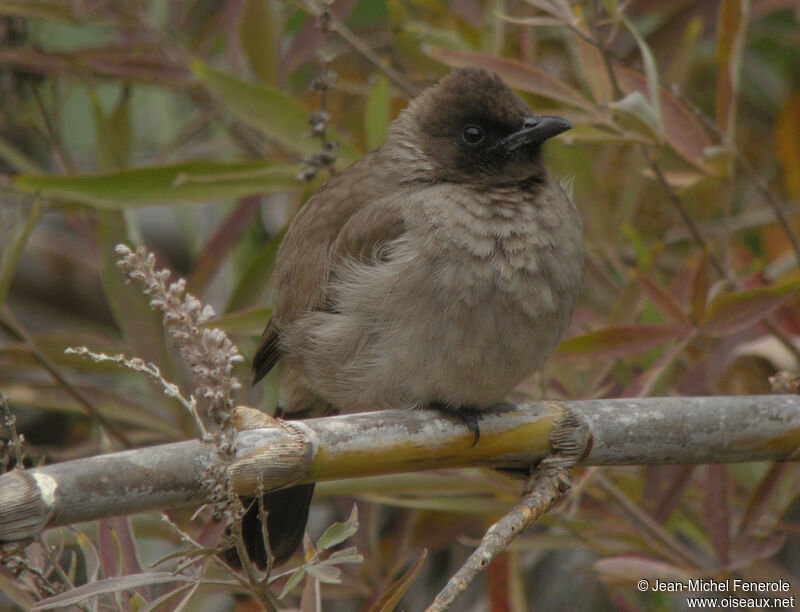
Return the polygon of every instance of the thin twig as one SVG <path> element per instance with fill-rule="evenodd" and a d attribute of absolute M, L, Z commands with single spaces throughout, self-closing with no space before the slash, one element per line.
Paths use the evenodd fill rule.
<path fill-rule="evenodd" d="M 512 540 L 531 526 L 559 500 L 570 487 L 569 480 L 569 467 L 544 465 L 536 470 L 530 482 L 530 491 L 517 506 L 496 523 L 489 528 L 478 547 L 456 574 L 452 576 L 445 587 L 437 596 L 425 612 L 440 612 L 449 608 L 452 604 L 499 553 L 505 550 Z"/>
<path fill-rule="evenodd" d="M 767 184 L 752 164 L 733 143 L 728 143 L 734 156 L 735 161 L 745 169 L 750 175 L 756 188 L 761 192 L 774 212 L 777 220 L 790 242 L 800 267 L 800 241 L 791 226 L 780 204 L 770 190 Z M 719 127 L 713 119 L 707 116 L 698 108 L 696 104 L 678 91 L 675 95 L 679 100 L 705 128 L 722 140 L 723 134 Z"/>
<path fill-rule="evenodd" d="M 586 422 L 566 404 L 555 402 L 562 411 L 552 428 L 549 437 L 552 453 L 537 465 L 527 483 L 525 495 L 520 503 L 487 530 L 480 544 L 456 574 L 452 576 L 445 587 L 425 612 L 440 612 L 447 609 L 489 565 L 494 558 L 506 549 L 513 540 L 526 530 L 554 505 L 570 488 L 569 471 L 584 454 L 590 439 Z"/>
<path fill-rule="evenodd" d="M 670 202 L 677 211 L 686 226 L 697 244 L 708 251 L 710 255 L 710 262 L 720 276 L 728 282 L 734 289 L 741 290 L 741 284 L 730 274 L 720 260 L 712 251 L 678 196 L 668 183 L 660 166 L 646 146 L 640 146 L 639 150 L 661 186 Z M 800 361 L 800 349 L 787 334 L 782 331 L 770 318 L 766 318 L 761 322 L 762 326 L 784 345 L 796 358 Z M 612 57 L 605 45 L 597 40 L 598 36 L 596 26 L 593 22 L 590 26 L 596 40 L 589 40 L 600 52 L 609 75 L 616 96 L 621 95 L 621 91 L 615 79 L 611 61 Z M 797 241 L 785 217 L 776 202 L 768 196 L 768 200 L 773 207 L 779 220 L 785 223 L 784 228 L 794 247 Z M 796 246 L 796 252 L 800 263 L 800 246 Z M 739 155 L 733 146 L 734 154 Z M 581 33 L 582 38 L 586 39 L 585 35 Z M 721 134 L 717 127 L 716 133 Z M 764 184 L 763 188 L 769 193 Z"/>
<path fill-rule="evenodd" d="M 415 96 L 420 90 L 408 81 L 397 71 L 385 63 L 373 52 L 371 48 L 345 26 L 335 15 L 331 14 L 329 26 L 349 44 L 385 74 L 410 96 Z M 325 11 L 315 0 L 298 0 L 299 6 L 317 18 Z"/>
<path fill-rule="evenodd" d="M 3 445 L 12 449 L 15 465 L 15 469 L 24 469 L 24 455 L 23 444 L 25 440 L 24 435 L 18 434 L 16 427 L 16 416 L 10 408 L 4 396 L 0 393 L 0 412 L 2 412 L 2 421 L 3 425 L 8 432 L 9 438 L 9 443 Z M 6 453 L 3 452 L 1 469 L 2 467 L 2 473 L 6 471 L 8 460 Z"/>
<path fill-rule="evenodd" d="M 37 108 L 42 118 L 49 141 L 49 143 L 55 155 L 56 160 L 62 173 L 66 173 L 74 171 L 74 164 L 63 147 L 61 138 L 57 128 L 51 119 L 42 99 L 38 88 L 34 82 L 31 82 L 31 88 Z"/>
<path fill-rule="evenodd" d="M 595 483 L 613 499 L 617 505 L 643 534 L 649 536 L 666 548 L 666 553 L 678 563 L 702 570 L 706 569 L 707 563 L 692 551 L 680 543 L 665 529 L 639 507 L 633 503 L 607 478 L 603 474 L 598 472 L 595 476 Z"/>

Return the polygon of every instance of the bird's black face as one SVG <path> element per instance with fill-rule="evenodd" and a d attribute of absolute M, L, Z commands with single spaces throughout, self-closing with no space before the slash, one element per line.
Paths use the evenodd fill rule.
<path fill-rule="evenodd" d="M 524 102 L 498 77 L 478 69 L 461 69 L 454 72 L 425 94 L 413 108 L 418 113 L 419 137 L 423 151 L 434 167 L 436 178 L 449 181 L 494 184 L 512 184 L 544 176 L 541 161 L 541 143 L 573 127 L 568 121 L 555 117 L 534 117 Z"/>

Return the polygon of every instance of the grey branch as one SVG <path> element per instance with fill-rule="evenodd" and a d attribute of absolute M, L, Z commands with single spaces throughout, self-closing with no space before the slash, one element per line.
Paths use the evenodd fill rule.
<path fill-rule="evenodd" d="M 503 404 L 481 416 L 481 440 L 472 448 L 473 434 L 460 422 L 433 411 L 381 411 L 294 422 L 275 421 L 266 417 L 253 417 L 253 409 L 240 409 L 231 479 L 236 492 L 245 495 L 254 493 L 261 475 L 264 491 L 299 483 L 445 468 L 474 466 L 530 468 L 552 453 L 551 439 L 555 423 L 563 421 L 568 410 L 574 420 L 569 438 L 584 465 L 691 464 L 797 459 L 800 442 L 800 397 L 789 395 L 768 396 L 618 399 L 565 402 L 538 402 L 519 405 Z M 0 476 L 0 543 L 35 537 L 47 528 L 101 518 L 205 503 L 203 481 L 209 479 L 218 460 L 213 443 L 196 440 L 102 455 L 28 470 L 19 470 Z"/>

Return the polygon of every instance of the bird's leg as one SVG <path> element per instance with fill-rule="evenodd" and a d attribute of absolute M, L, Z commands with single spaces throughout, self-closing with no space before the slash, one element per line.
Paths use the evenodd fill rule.
<path fill-rule="evenodd" d="M 480 438 L 480 431 L 479 422 L 481 413 L 476 406 L 468 405 L 461 405 L 457 406 L 443 401 L 435 400 L 426 405 L 429 408 L 438 411 L 465 424 L 474 435 L 474 439 L 471 447 L 474 447 L 478 442 Z"/>

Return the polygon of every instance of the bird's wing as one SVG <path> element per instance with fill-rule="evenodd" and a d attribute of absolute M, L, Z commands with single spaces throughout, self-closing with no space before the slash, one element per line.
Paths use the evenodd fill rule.
<path fill-rule="evenodd" d="M 368 259 L 380 251 L 382 245 L 402 234 L 406 227 L 398 206 L 390 204 L 391 181 L 380 181 L 370 167 L 371 158 L 367 156 L 355 165 L 334 177 L 318 190 L 293 219 L 276 257 L 275 280 L 275 300 L 273 314 L 263 333 L 253 362 L 254 382 L 258 381 L 275 365 L 282 355 L 279 338 L 281 327 L 290 324 L 305 312 L 329 309 L 329 282 L 333 266 L 344 258 Z"/>

